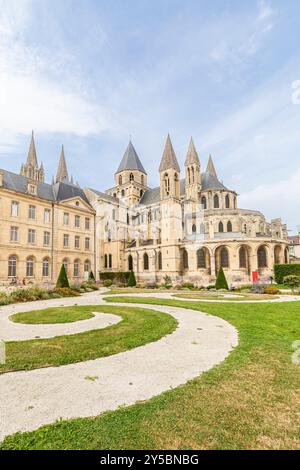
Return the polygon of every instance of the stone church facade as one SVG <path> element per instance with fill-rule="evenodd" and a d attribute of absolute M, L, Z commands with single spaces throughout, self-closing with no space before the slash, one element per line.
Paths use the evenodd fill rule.
<path fill-rule="evenodd" d="M 148 176 L 131 141 L 115 174 L 115 185 L 104 192 L 89 188 L 83 189 L 69 178 L 63 147 L 61 153 L 56 177 L 51 184 L 46 183 L 43 165 L 38 163 L 33 134 L 27 160 L 22 166 L 19 174 L 0 169 L 0 282 L 6 284 L 15 280 L 42 284 L 55 282 L 62 263 L 66 266 L 71 282 L 80 282 L 86 278 L 90 269 L 95 273 L 134 270 L 139 283 L 146 284 L 161 283 L 166 275 L 171 277 L 173 284 L 192 282 L 200 286 L 213 283 L 219 270 L 222 265 L 230 284 L 249 283 L 255 271 L 261 279 L 269 279 L 273 274 L 273 262 L 288 262 L 288 244 L 286 227 L 279 218 L 268 222 L 260 212 L 238 208 L 238 194 L 224 185 L 219 179 L 211 157 L 204 172 L 192 138 L 185 158 L 183 179 L 171 140 L 168 135 L 159 168 L 160 186 L 149 189 L 147 181 Z"/>
<path fill-rule="evenodd" d="M 278 218 L 268 222 L 259 211 L 238 208 L 238 194 L 233 190 L 229 189 L 220 182 L 211 157 L 209 158 L 206 170 L 202 171 L 200 161 L 193 140 L 190 141 L 184 165 L 184 179 L 180 174 L 180 167 L 169 135 L 166 142 L 159 168 L 160 186 L 152 189 L 147 186 L 147 174 L 131 141 L 115 174 L 115 185 L 104 193 L 90 189 L 86 189 L 87 196 L 96 213 L 97 253 L 97 263 L 100 271 L 125 271 L 133 269 L 140 284 L 161 283 L 166 275 L 171 277 L 173 284 L 192 282 L 199 286 L 204 286 L 215 282 L 218 271 L 222 265 L 230 284 L 251 283 L 253 272 L 257 272 L 260 279 L 268 281 L 273 275 L 273 266 L 275 262 L 288 262 L 288 253 L 287 228 Z"/>

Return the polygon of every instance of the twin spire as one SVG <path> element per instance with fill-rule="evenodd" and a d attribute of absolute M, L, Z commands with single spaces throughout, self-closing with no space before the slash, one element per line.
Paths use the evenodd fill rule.
<path fill-rule="evenodd" d="M 44 169 L 42 161 L 39 168 L 38 163 L 36 149 L 35 145 L 34 132 L 32 131 L 31 139 L 28 154 L 26 163 L 22 164 L 20 174 L 31 179 L 42 182 L 44 181 Z M 62 182 L 73 182 L 73 179 L 69 180 L 69 178 L 63 145 L 62 148 L 56 177 L 53 183 Z"/>
<path fill-rule="evenodd" d="M 168 134 L 163 154 L 159 168 L 159 172 L 165 171 L 169 169 L 173 169 L 180 172 L 180 169 L 173 146 L 171 140 L 170 135 Z M 198 154 L 194 144 L 193 138 L 191 136 L 185 162 L 185 166 L 194 165 L 200 165 L 200 162 Z M 207 166 L 206 172 L 217 178 L 217 174 L 215 169 L 211 155 L 210 154 Z"/>

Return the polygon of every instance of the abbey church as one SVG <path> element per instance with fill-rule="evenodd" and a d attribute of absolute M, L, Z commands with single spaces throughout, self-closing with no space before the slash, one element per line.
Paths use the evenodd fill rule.
<path fill-rule="evenodd" d="M 46 284 L 55 282 L 62 263 L 66 266 L 70 280 L 75 283 L 86 279 L 91 269 L 99 280 L 99 272 L 113 272 L 134 270 L 138 283 L 148 285 L 163 282 L 165 275 L 170 276 L 174 285 L 190 282 L 202 286 L 214 283 L 219 270 L 222 266 L 229 282 L 235 284 L 251 282 L 254 272 L 263 282 L 273 277 L 273 264 L 280 262 L 288 262 L 287 228 L 279 218 L 268 222 L 260 211 L 239 208 L 237 192 L 226 187 L 220 180 L 210 155 L 204 171 L 192 138 L 181 170 L 169 135 L 166 141 L 160 163 L 158 157 L 159 187 L 149 188 L 147 182 L 147 173 L 131 141 L 115 173 L 113 187 L 102 191 L 90 188 L 82 188 L 69 176 L 63 147 L 59 159 L 57 173 L 51 184 L 45 182 L 44 164 L 38 162 L 33 133 L 27 159 L 22 166 L 19 174 L 0 169 L 0 215 L 1 219 L 0 246 L 0 279 L 3 285 L 15 282 Z"/>

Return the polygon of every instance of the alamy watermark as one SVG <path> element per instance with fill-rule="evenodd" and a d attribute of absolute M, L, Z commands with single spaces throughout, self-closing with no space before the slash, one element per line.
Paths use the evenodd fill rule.
<path fill-rule="evenodd" d="M 300 340 L 297 340 L 293 342 L 291 346 L 294 351 L 292 354 L 291 359 L 293 364 L 299 365 L 300 363 Z"/>
<path fill-rule="evenodd" d="M 295 80 L 294 82 L 293 80 L 291 87 L 293 91 L 292 90 L 291 100 L 294 105 L 300 104 L 300 80 Z"/>
<path fill-rule="evenodd" d="M 6 362 L 6 346 L 4 341 L 2 340 L 0 340 L 0 364 L 5 364 Z"/>

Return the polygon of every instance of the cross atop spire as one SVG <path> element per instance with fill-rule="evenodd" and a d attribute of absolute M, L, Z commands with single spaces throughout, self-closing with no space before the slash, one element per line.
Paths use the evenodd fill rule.
<path fill-rule="evenodd" d="M 68 183 L 69 179 L 68 172 L 65 157 L 64 151 L 64 147 L 62 144 L 62 148 L 59 163 L 57 172 L 56 177 L 56 182 L 60 182 L 67 181 Z"/>
<path fill-rule="evenodd" d="M 164 150 L 159 169 L 160 172 L 165 171 L 169 169 L 174 169 L 178 172 L 180 172 L 180 168 L 176 157 L 170 137 L 170 135 L 168 134 Z"/>
<path fill-rule="evenodd" d="M 217 178 L 217 175 L 214 165 L 211 155 L 209 155 L 209 158 L 207 166 L 206 172 L 210 173 L 211 175 Z"/>
<path fill-rule="evenodd" d="M 32 133 L 30 145 L 28 153 L 27 161 L 27 165 L 31 165 L 34 168 L 38 167 L 38 165 L 36 151 L 34 137 L 34 132 L 32 129 Z"/>
<path fill-rule="evenodd" d="M 190 164 L 195 164 L 200 165 L 199 157 L 198 156 L 193 140 L 192 136 L 190 140 L 190 141 L 186 158 L 185 162 L 185 166 L 192 165 Z"/>

